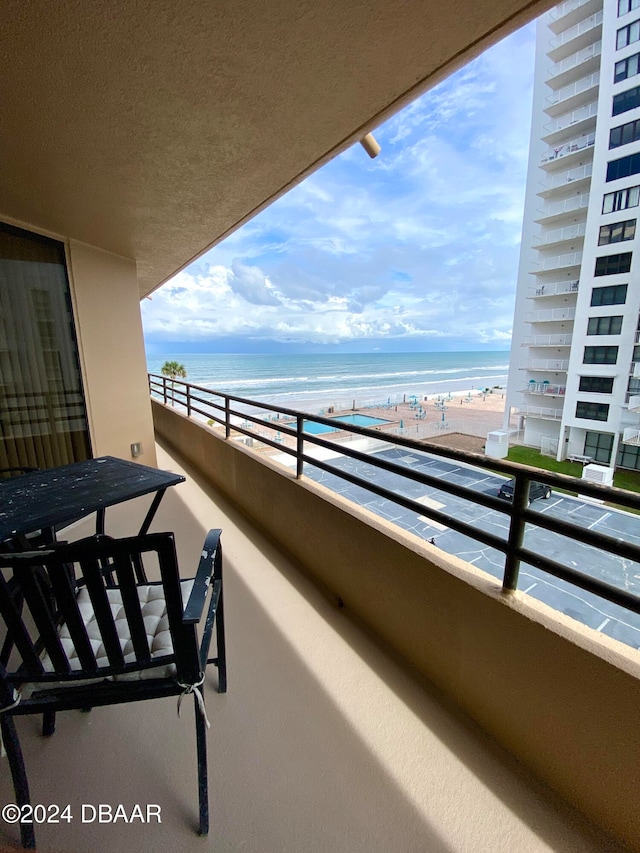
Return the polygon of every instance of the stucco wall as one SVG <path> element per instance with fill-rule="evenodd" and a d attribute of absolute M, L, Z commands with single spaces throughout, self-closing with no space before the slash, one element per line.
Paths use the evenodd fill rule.
<path fill-rule="evenodd" d="M 234 501 L 250 519 L 344 604 L 430 681 L 434 682 L 531 770 L 596 823 L 638 851 L 637 793 L 640 788 L 640 729 L 636 723 L 640 699 L 640 666 L 637 655 L 521 594 L 505 597 L 494 579 L 363 510 L 309 480 L 297 481 L 293 473 L 231 441 L 226 441 L 176 411 L 153 402 L 156 432 Z"/>
<path fill-rule="evenodd" d="M 135 262 L 75 241 L 69 241 L 68 246 L 69 272 L 85 393 L 88 409 L 93 455 L 112 455 L 131 460 L 131 443 L 142 442 L 143 454 L 136 460 L 149 465 L 156 465 L 152 418 L 149 403 L 146 367 Z"/>

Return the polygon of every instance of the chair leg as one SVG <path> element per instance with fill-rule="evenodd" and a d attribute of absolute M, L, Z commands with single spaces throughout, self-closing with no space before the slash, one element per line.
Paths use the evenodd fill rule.
<path fill-rule="evenodd" d="M 224 693 L 227 691 L 227 680 L 226 657 L 224 619 L 223 592 L 221 587 L 216 613 L 216 631 L 217 653 L 218 681 L 218 693 Z"/>
<path fill-rule="evenodd" d="M 1 714 L 0 719 L 0 726 L 2 734 L 2 738 L 6 751 L 13 783 L 16 805 L 20 808 L 30 803 L 28 783 L 23 756 L 13 718 L 7 714 Z M 26 823 L 20 822 L 20 830 L 22 847 L 26 849 L 35 849 L 36 845 L 33 823 Z"/>
<path fill-rule="evenodd" d="M 56 714 L 54 710 L 48 710 L 43 713 L 42 732 L 43 736 L 48 737 L 52 735 L 55 731 Z"/>
<path fill-rule="evenodd" d="M 207 757 L 206 730 L 206 724 L 204 715 L 201 710 L 197 696 L 194 692 L 194 701 L 196 736 L 197 752 L 198 784 L 199 806 L 199 835 L 208 835 L 209 827 L 208 798 L 208 780 Z"/>

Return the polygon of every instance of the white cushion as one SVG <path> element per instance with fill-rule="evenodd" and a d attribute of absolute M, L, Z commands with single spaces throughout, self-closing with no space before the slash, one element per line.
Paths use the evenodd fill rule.
<path fill-rule="evenodd" d="M 152 659 L 173 654 L 172 638 L 170 633 L 163 588 L 161 584 L 137 585 L 149 651 Z M 77 602 L 98 667 L 110 666 L 88 591 L 83 587 L 77 597 Z M 136 659 L 120 590 L 115 588 L 106 590 L 125 663 L 134 663 Z M 142 669 L 109 677 L 109 680 L 130 680 L 167 677 L 176 673 L 175 665 L 171 663 L 162 666 Z M 82 666 L 68 628 L 65 623 L 59 631 L 61 643 L 70 663 L 71 670 L 81 670 Z M 194 581 L 190 579 L 181 581 L 181 590 L 183 602 L 188 600 Z M 42 657 L 44 672 L 54 672 L 54 667 L 49 656 L 46 652 Z M 98 682 L 104 679 L 99 678 L 74 682 L 63 682 L 69 687 Z M 54 685 L 42 683 L 30 685 L 31 690 Z"/>

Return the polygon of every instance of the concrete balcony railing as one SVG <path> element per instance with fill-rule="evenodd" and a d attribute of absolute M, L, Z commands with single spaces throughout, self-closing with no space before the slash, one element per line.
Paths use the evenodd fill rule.
<path fill-rule="evenodd" d="M 554 256 L 546 257 L 542 260 L 533 264 L 531 272 L 534 274 L 540 274 L 563 268 L 572 267 L 580 267 L 583 254 L 581 250 L 577 252 L 572 252 Z"/>
<path fill-rule="evenodd" d="M 582 222 L 577 224 L 554 229 L 544 229 L 540 235 L 535 236 L 532 240 L 532 246 L 536 248 L 541 248 L 568 241 L 578 240 L 584 238 L 586 230 L 586 223 Z"/>
<path fill-rule="evenodd" d="M 640 412 L 640 395 L 632 395 L 629 399 L 628 407 L 629 411 L 636 412 Z"/>
<path fill-rule="evenodd" d="M 585 63 L 601 55 L 602 43 L 600 40 L 555 63 L 547 70 L 546 77 L 547 81 L 578 68 Z"/>
<path fill-rule="evenodd" d="M 539 222 L 554 217 L 559 217 L 584 210 L 586 215 L 586 211 L 589 203 L 590 193 L 586 192 L 571 198 L 562 200 L 549 202 L 536 211 L 536 221 Z"/>
<path fill-rule="evenodd" d="M 529 323 L 563 321 L 572 320 L 575 318 L 576 308 L 558 308 L 556 309 L 550 309 L 528 312 L 525 315 L 525 321 Z"/>
<path fill-rule="evenodd" d="M 546 97 L 544 102 L 547 107 L 550 106 L 559 105 L 575 96 L 599 86 L 600 80 L 600 72 L 596 71 L 568 85 L 556 90 Z"/>
<path fill-rule="evenodd" d="M 572 334 L 557 334 L 553 335 L 534 335 L 526 337 L 522 341 L 521 346 L 540 347 L 548 347 L 552 346 L 559 347 L 570 346 L 573 338 Z"/>
<path fill-rule="evenodd" d="M 570 141 L 561 145 L 550 148 L 541 158 L 541 166 L 550 169 L 559 165 L 561 161 L 564 163 L 574 155 L 593 147 L 595 143 L 595 133 L 590 133 Z"/>
<path fill-rule="evenodd" d="M 181 451 L 198 477 L 222 493 L 223 509 L 216 523 L 225 530 L 229 525 L 234 537 L 226 551 L 233 563 L 228 603 L 236 593 L 243 598 L 235 603 L 237 619 L 251 597 L 246 622 L 235 625 L 235 652 L 243 666 L 247 648 L 257 649 L 255 666 L 268 678 L 272 666 L 296 684 L 297 671 L 265 656 L 262 636 L 245 637 L 242 630 L 279 601 L 283 589 L 306 589 L 304 578 L 295 579 L 295 567 L 302 567 L 306 576 L 318 582 L 329 603 L 338 601 L 342 609 L 332 611 L 346 620 L 353 616 L 403 660 L 516 756 L 526 770 L 532 770 L 619 839 L 633 839 L 640 768 L 635 758 L 640 740 L 637 726 L 620 727 L 620 719 L 632 719 L 640 699 L 640 667 L 633 652 L 620 651 L 614 642 L 600 655 L 595 644 L 583 649 L 581 637 L 589 632 L 568 633 L 572 621 L 562 614 L 542 612 L 559 623 L 556 631 L 549 622 L 539 626 L 538 609 L 525 596 L 508 598 L 492 594 L 492 579 L 308 479 L 212 430 L 169 405 L 152 402 L 157 433 Z M 341 698 L 343 680 L 355 685 L 358 672 L 341 671 L 314 620 L 310 625 L 286 598 L 273 616 L 273 623 L 305 664 L 314 686 L 323 676 L 316 669 L 326 659 L 326 685 L 335 685 L 336 708 L 347 714 L 351 694 Z M 388 709 L 390 722 L 396 706 L 382 696 L 368 707 L 373 729 L 389 747 L 388 770 L 403 788 L 405 775 L 394 768 L 416 769 L 419 814 L 440 838 L 447 839 L 432 796 L 421 799 L 422 783 L 433 793 L 421 748 L 405 743 L 401 719 L 399 736 L 384 737 L 386 720 L 377 713 Z M 240 729 L 251 732 L 248 716 L 254 706 L 262 715 L 261 702 L 248 703 L 245 694 L 233 701 L 232 673 L 234 620 L 228 604 L 230 687 L 226 698 L 241 716 Z M 348 836 L 336 849 L 353 850 L 412 849 L 403 830 L 395 841 L 375 837 L 377 822 L 360 845 Z M 485 836 L 486 815 L 472 826 L 469 849 L 500 849 Z M 275 561 L 281 548 L 291 562 L 282 582 L 263 566 L 265 560 Z M 280 733 L 292 747 L 284 757 L 286 762 L 298 753 L 296 729 L 287 724 Z M 263 801 L 251 788 L 243 799 L 245 821 Z M 261 849 L 316 849 L 313 834 L 302 847 L 265 842 Z M 571 839 L 575 850 L 616 849 L 600 838 L 586 846 Z M 509 838 L 510 849 L 537 850 L 537 844 L 517 836 Z M 255 543 L 246 551 L 235 542 L 234 523 Z M 359 738 L 368 732 L 369 714 L 360 722 L 355 715 L 351 729 Z M 284 690 L 279 705 L 282 714 L 294 707 L 296 696 Z M 517 825 L 524 821 L 514 793 L 507 788 L 510 813 L 517 812 Z M 283 783 L 269 763 L 271 782 L 268 794 L 275 796 Z M 304 824 L 309 796 L 304 795 L 293 817 Z M 533 524 L 554 525 L 552 514 L 536 513 L 530 520 Z M 570 841 L 541 840 L 556 851 L 570 848 Z M 464 825 L 465 809 L 475 801 L 465 797 L 456 813 Z M 446 849 L 465 849 L 464 835 L 459 835 Z M 439 518 L 442 511 L 423 503 L 420 511 Z M 379 782 L 375 764 L 366 778 L 368 786 Z M 581 481 L 581 489 L 602 493 L 603 487 Z M 339 634 L 351 643 L 352 631 L 346 622 Z M 432 725 L 428 719 L 422 729 L 428 745 Z M 294 723 L 304 724 L 306 713 L 296 713 Z M 228 761 L 215 761 L 221 777 Z M 438 779 L 448 778 L 446 765 L 438 770 Z M 269 541 L 262 542 L 257 531 L 268 531 Z M 250 744 L 246 752 L 249 767 L 254 758 Z M 302 634 L 289 627 L 293 616 Z M 483 783 L 483 766 L 473 767 Z M 324 832 L 318 849 L 328 849 Z M 489 535 L 476 523 L 476 536 Z M 445 479 L 441 486 L 454 489 L 456 484 Z M 496 460 L 485 460 L 485 465 L 507 465 Z M 414 849 L 429 849 L 423 838 Z M 427 822 L 424 803 L 432 804 Z M 268 696 L 279 695 L 277 683 Z M 267 701 L 267 727 L 272 718 Z M 310 729 L 316 723 L 313 705 Z M 290 833 L 287 820 L 280 831 Z"/>
<path fill-rule="evenodd" d="M 526 363 L 525 370 L 534 371 L 543 371 L 566 372 L 569 366 L 569 359 L 534 359 Z"/>
<path fill-rule="evenodd" d="M 586 5 L 590 5 L 594 0 L 568 0 L 551 9 L 548 14 L 548 22 L 563 22 L 564 19 L 571 14 L 580 10 Z"/>
<path fill-rule="evenodd" d="M 579 280 L 563 281 L 542 284 L 542 285 L 527 288 L 527 298 L 543 298 L 571 293 L 577 293 L 579 286 Z"/>

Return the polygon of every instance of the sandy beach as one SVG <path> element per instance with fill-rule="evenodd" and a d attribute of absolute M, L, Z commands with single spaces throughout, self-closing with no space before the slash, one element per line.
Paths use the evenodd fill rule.
<path fill-rule="evenodd" d="M 424 443 L 451 447 L 472 452 L 483 453 L 487 432 L 503 427 L 505 404 L 505 388 L 496 386 L 485 393 L 478 390 L 467 392 L 447 392 L 427 395 L 406 397 L 403 402 L 337 409 L 331 406 L 318 410 L 317 414 L 330 418 L 358 415 L 377 419 L 385 423 L 370 425 L 382 434 L 398 435 Z M 243 428 L 255 431 L 257 437 L 275 438 L 280 445 L 293 447 L 296 440 L 279 430 L 274 433 L 274 419 L 286 429 L 287 419 L 272 414 L 269 418 L 271 429 L 263 429 L 248 422 L 242 424 Z M 345 431 L 325 433 L 322 437 L 340 442 L 349 436 Z M 270 445 L 263 445 L 265 450 L 271 450 Z"/>

